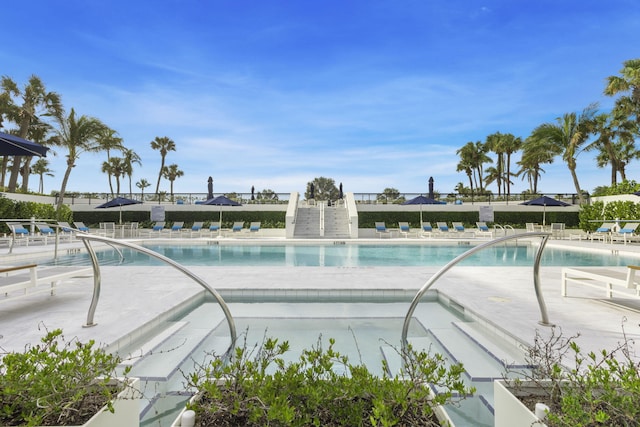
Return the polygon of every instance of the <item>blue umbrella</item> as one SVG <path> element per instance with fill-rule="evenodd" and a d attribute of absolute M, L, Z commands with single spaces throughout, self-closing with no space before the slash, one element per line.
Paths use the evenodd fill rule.
<path fill-rule="evenodd" d="M 235 201 L 230 199 L 223 195 L 221 195 L 214 198 L 206 200 L 201 204 L 206 205 L 213 205 L 220 206 L 220 227 L 222 227 L 222 206 L 240 206 L 241 204 Z"/>
<path fill-rule="evenodd" d="M 446 202 L 443 202 L 421 195 L 414 198 L 404 202 L 403 205 L 420 205 L 420 226 L 422 226 L 422 205 L 427 204 L 446 204 Z"/>
<path fill-rule="evenodd" d="M 38 156 L 45 157 L 48 149 L 48 148 L 16 136 L 9 134 L 0 132 L 0 155 L 5 156 Z"/>
<path fill-rule="evenodd" d="M 541 196 L 541 197 L 523 202 L 521 205 L 543 206 L 543 226 L 546 225 L 546 206 L 570 206 L 570 204 L 564 202 L 547 196 Z"/>
<path fill-rule="evenodd" d="M 122 222 L 122 206 L 130 205 L 135 204 L 140 204 L 141 202 L 139 201 L 121 197 L 117 197 L 109 201 L 100 205 L 96 206 L 96 208 L 105 208 L 120 207 L 120 216 L 119 221 L 121 225 Z"/>

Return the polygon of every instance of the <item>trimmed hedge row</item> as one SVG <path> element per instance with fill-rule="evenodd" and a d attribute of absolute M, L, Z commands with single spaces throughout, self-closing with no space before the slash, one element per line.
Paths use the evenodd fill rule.
<path fill-rule="evenodd" d="M 408 222 L 411 228 L 420 228 L 420 214 L 415 212 L 360 212 L 358 221 L 359 223 L 359 228 L 375 228 L 375 222 L 384 222 L 388 226 L 394 227 L 400 222 Z M 465 227 L 470 228 L 475 228 L 480 215 L 476 211 L 454 212 L 433 212 L 423 212 L 422 216 L 423 222 L 431 222 L 434 227 L 436 222 L 462 222 Z M 494 223 L 502 225 L 509 225 L 515 228 L 525 228 L 525 223 L 542 223 L 542 212 L 507 212 L 499 211 L 494 213 Z M 579 224 L 579 212 L 567 212 L 555 211 L 553 212 L 546 212 L 546 224 L 548 225 L 555 222 L 564 223 L 567 228 L 577 228 Z"/>
<path fill-rule="evenodd" d="M 231 228 L 234 222 L 244 221 L 246 226 L 251 222 L 260 221 L 262 228 L 285 228 L 285 219 L 286 213 L 282 211 L 247 211 L 235 210 L 223 212 L 223 228 Z M 203 221 L 207 227 L 211 222 L 218 222 L 220 213 L 212 211 L 167 211 L 165 214 L 165 221 L 169 224 L 178 221 L 183 221 L 186 228 L 190 227 L 194 221 Z M 119 222 L 120 214 L 119 209 L 113 209 L 109 210 L 87 211 L 74 212 L 74 220 L 83 222 L 88 226 L 97 228 L 100 222 Z M 146 228 L 150 227 L 152 223 L 149 219 L 149 212 L 141 211 L 122 211 L 122 222 L 139 222 L 141 227 Z"/>

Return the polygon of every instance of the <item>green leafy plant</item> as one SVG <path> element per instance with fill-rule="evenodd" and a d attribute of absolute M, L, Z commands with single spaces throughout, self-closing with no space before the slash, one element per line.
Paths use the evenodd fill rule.
<path fill-rule="evenodd" d="M 549 337 L 543 338 L 537 332 L 533 347 L 528 352 L 528 363 L 536 367 L 528 374 L 522 375 L 523 379 L 512 382 L 512 387 L 520 399 L 532 410 L 536 402 L 544 402 L 550 409 L 545 423 L 550 427 L 628 426 L 638 426 L 640 418 L 640 362 L 634 359 L 630 343 L 623 331 L 624 340 L 613 349 L 584 353 L 576 341 L 579 335 L 566 338 L 554 328 Z M 524 382 L 535 384 L 544 394 L 531 399 L 517 392 Z"/>
<path fill-rule="evenodd" d="M 46 333 L 39 344 L 28 347 L 24 352 L 14 352 L 3 354 L 0 366 L 0 424 L 9 426 L 20 425 L 74 425 L 83 424 L 106 404 L 113 413 L 112 399 L 125 386 L 112 387 L 116 367 L 120 361 L 119 358 L 94 347 L 94 340 L 82 344 L 79 340 L 66 341 L 60 329 L 55 329 Z"/>
<path fill-rule="evenodd" d="M 289 342 L 270 338 L 249 350 L 246 344 L 236 348 L 230 362 L 218 357 L 186 377 L 189 387 L 199 391 L 201 397 L 188 407 L 197 413 L 197 425 L 252 426 L 389 426 L 440 425 L 433 413 L 434 406 L 462 399 L 476 390 L 465 386 L 461 378 L 465 368 L 460 364 L 447 365 L 442 355 L 416 351 L 409 347 L 401 353 L 404 368 L 402 374 L 392 377 L 386 374 L 381 377 L 373 374 L 362 364 L 352 365 L 347 357 L 334 350 L 335 341 L 330 338 L 328 348 L 323 349 L 320 338 L 317 345 L 303 351 L 297 361 L 287 363 L 282 356 L 289 350 Z M 388 365 L 383 361 L 383 371 L 387 372 Z M 437 387 L 438 393 L 432 393 L 430 387 Z"/>

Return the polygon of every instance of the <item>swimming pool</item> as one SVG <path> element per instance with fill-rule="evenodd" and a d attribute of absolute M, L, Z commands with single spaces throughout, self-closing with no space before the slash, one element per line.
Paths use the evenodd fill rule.
<path fill-rule="evenodd" d="M 274 244 L 265 243 L 255 244 L 213 244 L 144 244 L 146 248 L 153 250 L 185 266 L 282 266 L 286 267 L 321 266 L 331 267 L 442 266 L 472 247 L 467 241 L 454 244 L 344 244 Z M 566 250 L 555 247 L 546 247 L 541 262 L 541 266 L 624 266 L 638 263 L 638 257 L 614 255 L 606 252 Z M 516 244 L 498 245 L 487 248 L 462 261 L 459 265 L 476 266 L 531 266 L 538 247 L 524 240 Z M 101 265 L 161 265 L 162 263 L 144 254 L 126 248 L 121 250 L 124 258 L 114 249 L 99 250 L 97 254 Z M 66 265 L 90 264 L 86 253 L 81 252 L 62 256 L 45 264 Z"/>

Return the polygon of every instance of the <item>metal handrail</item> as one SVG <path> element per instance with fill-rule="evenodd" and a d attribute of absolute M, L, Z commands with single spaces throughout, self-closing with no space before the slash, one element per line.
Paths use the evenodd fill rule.
<path fill-rule="evenodd" d="M 548 319 L 547 311 L 540 286 L 539 279 L 539 266 L 543 250 L 550 236 L 550 233 L 540 232 L 530 232 L 521 234 L 502 237 L 474 247 L 455 258 L 443 267 L 430 278 L 415 295 L 405 317 L 402 332 L 402 346 L 406 347 L 408 343 L 407 338 L 410 322 L 417 305 L 422 297 L 431 286 L 443 275 L 450 269 L 464 259 L 473 254 L 488 247 L 510 240 L 534 237 L 541 237 L 541 243 L 537 251 L 534 261 L 533 276 L 535 293 L 541 313 L 541 321 L 538 323 L 544 326 L 553 326 Z"/>
<path fill-rule="evenodd" d="M 132 249 L 150 256 L 166 263 L 183 273 L 207 290 L 216 300 L 223 311 L 230 330 L 231 342 L 226 354 L 228 354 L 233 348 L 237 338 L 236 327 L 228 306 L 218 292 L 205 281 L 183 266 L 175 261 L 156 252 L 133 243 L 100 236 L 85 234 L 77 234 L 78 238 L 82 239 L 91 259 L 94 273 L 94 289 L 85 327 L 91 327 L 96 325 L 93 320 L 99 299 L 101 286 L 101 278 L 99 262 L 90 241 L 97 241 L 113 245 L 120 245 Z"/>

